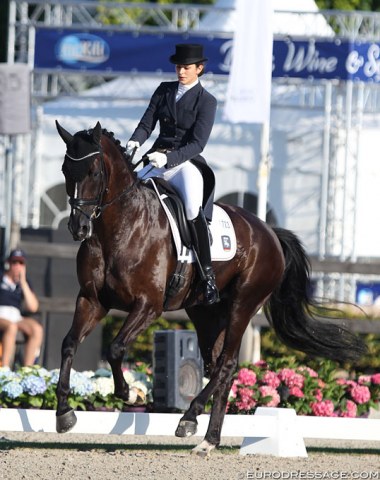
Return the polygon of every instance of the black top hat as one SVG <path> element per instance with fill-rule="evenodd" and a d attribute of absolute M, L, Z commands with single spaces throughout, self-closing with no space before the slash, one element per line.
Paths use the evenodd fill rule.
<path fill-rule="evenodd" d="M 175 54 L 169 57 L 170 62 L 174 64 L 187 65 L 198 63 L 206 62 L 208 59 L 204 57 L 203 52 L 203 46 L 199 44 L 177 44 L 175 48 L 176 48 Z"/>

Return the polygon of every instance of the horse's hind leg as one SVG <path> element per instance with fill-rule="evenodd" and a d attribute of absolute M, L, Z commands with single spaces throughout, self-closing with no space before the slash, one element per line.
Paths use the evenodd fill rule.
<path fill-rule="evenodd" d="M 78 346 L 93 329 L 105 314 L 105 310 L 98 304 L 91 304 L 88 299 L 78 296 L 76 308 L 72 325 L 68 333 L 62 342 L 60 374 L 56 392 L 58 402 L 56 416 L 56 429 L 58 433 L 64 433 L 73 428 L 76 422 L 76 418 L 73 410 L 69 405 L 68 400 L 70 389 L 70 373 L 74 357 Z"/>
<path fill-rule="evenodd" d="M 187 422 L 196 421 L 196 416 L 200 414 L 209 399 L 213 396 L 213 403 L 208 428 L 204 440 L 193 451 L 202 456 L 208 456 L 211 450 L 220 444 L 221 432 L 229 394 L 238 363 L 238 355 L 243 335 L 252 317 L 267 298 L 269 291 L 256 283 L 245 284 L 244 288 L 235 287 L 239 293 L 234 296 L 234 302 L 228 311 L 224 313 L 230 319 L 226 328 L 224 343 L 222 349 L 217 343 L 213 347 L 213 356 L 218 357 L 212 372 L 210 382 L 192 403 L 190 407 L 181 420 Z M 202 321 L 209 321 L 206 314 Z"/>

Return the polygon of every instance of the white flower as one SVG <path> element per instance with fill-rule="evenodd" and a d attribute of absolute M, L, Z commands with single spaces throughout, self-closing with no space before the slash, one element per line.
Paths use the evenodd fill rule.
<path fill-rule="evenodd" d="M 135 383 L 130 384 L 130 388 L 132 388 L 134 387 L 140 390 L 146 395 L 148 394 L 148 390 L 147 385 L 140 381 L 133 382 Z"/>
<path fill-rule="evenodd" d="M 135 375 L 132 371 L 128 370 L 125 370 L 123 373 L 124 378 L 126 382 L 128 385 L 132 385 L 136 380 L 136 376 Z"/>
<path fill-rule="evenodd" d="M 112 378 L 100 377 L 97 378 L 92 380 L 93 385 L 95 393 L 97 393 L 104 397 L 110 394 L 114 394 L 114 383 Z"/>

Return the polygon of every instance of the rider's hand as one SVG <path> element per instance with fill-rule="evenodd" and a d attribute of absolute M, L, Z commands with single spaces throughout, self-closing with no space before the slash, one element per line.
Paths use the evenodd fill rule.
<path fill-rule="evenodd" d="M 150 162 L 152 166 L 157 167 L 155 168 L 160 168 L 166 165 L 167 163 L 167 158 L 165 154 L 160 152 L 154 152 L 147 155 Z"/>
<path fill-rule="evenodd" d="M 129 155 L 131 155 L 133 152 L 136 147 L 136 154 L 140 147 L 140 143 L 137 141 L 130 140 L 127 142 L 126 149 L 126 153 Z"/>

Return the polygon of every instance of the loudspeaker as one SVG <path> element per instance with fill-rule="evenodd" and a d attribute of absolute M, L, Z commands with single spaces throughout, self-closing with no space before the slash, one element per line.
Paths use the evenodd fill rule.
<path fill-rule="evenodd" d="M 154 335 L 153 366 L 153 398 L 155 411 L 185 410 L 189 407 L 190 403 L 198 394 L 202 390 L 203 370 L 203 363 L 198 346 L 197 337 L 195 332 L 186 330 L 166 330 L 164 331 L 156 331 Z"/>

